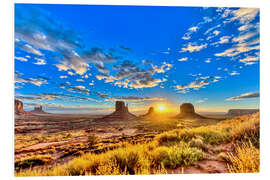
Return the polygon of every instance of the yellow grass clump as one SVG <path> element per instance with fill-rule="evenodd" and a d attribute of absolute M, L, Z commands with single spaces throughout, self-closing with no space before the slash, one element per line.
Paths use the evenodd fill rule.
<path fill-rule="evenodd" d="M 249 143 L 245 142 L 243 144 L 239 145 L 236 146 L 236 152 L 235 154 L 231 153 L 228 156 L 228 157 L 230 164 L 228 164 L 228 168 L 231 173 L 255 173 L 259 172 L 260 166 L 260 156 L 259 149 L 257 149 L 250 141 Z"/>

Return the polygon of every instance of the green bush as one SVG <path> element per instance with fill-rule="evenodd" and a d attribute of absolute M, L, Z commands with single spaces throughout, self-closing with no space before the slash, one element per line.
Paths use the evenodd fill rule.
<path fill-rule="evenodd" d="M 162 146 L 157 148 L 151 153 L 153 158 L 153 162 L 156 166 L 163 165 L 166 167 L 171 168 L 175 168 L 180 165 L 184 165 L 187 166 L 193 164 L 197 161 L 203 159 L 203 151 L 196 148 L 192 148 L 187 145 L 183 143 L 179 144 L 181 145 L 169 147 Z"/>

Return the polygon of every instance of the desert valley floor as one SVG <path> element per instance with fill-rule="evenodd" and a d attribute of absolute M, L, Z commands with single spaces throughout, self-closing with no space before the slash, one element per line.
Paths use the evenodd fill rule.
<path fill-rule="evenodd" d="M 48 167 L 52 167 L 56 165 L 62 165 L 69 162 L 75 157 L 80 156 L 86 153 L 93 153 L 97 154 L 121 147 L 124 147 L 128 144 L 136 144 L 152 142 L 157 134 L 174 129 L 190 129 L 195 127 L 213 125 L 221 121 L 227 117 L 221 116 L 210 119 L 183 120 L 179 123 L 174 120 L 170 121 L 163 121 L 152 122 L 148 120 L 142 120 L 126 122 L 97 122 L 92 120 L 103 116 L 83 115 L 70 115 L 42 114 L 44 115 L 26 116 L 16 116 L 15 123 L 15 170 L 22 170 L 31 168 Z M 228 153 L 233 151 L 232 143 L 225 143 L 217 145 L 206 144 L 204 148 L 208 149 L 204 154 L 204 159 L 193 165 L 186 167 L 180 166 L 176 168 L 167 168 L 167 173 L 224 173 L 228 172 L 226 165 L 226 161 L 218 156 L 221 152 Z"/>

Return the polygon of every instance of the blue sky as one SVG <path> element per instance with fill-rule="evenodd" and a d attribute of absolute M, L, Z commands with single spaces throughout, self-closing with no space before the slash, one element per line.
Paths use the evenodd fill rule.
<path fill-rule="evenodd" d="M 172 111 L 177 112 L 181 103 L 188 102 L 193 103 L 199 112 L 224 112 L 231 108 L 259 108 L 259 50 L 260 46 L 259 37 L 259 9 L 253 8 L 216 8 L 182 7 L 118 6 L 66 5 L 45 5 L 15 4 L 15 11 L 15 98 L 22 100 L 25 105 L 25 109 L 29 110 L 38 105 L 43 105 L 48 112 L 65 113 L 105 113 L 112 111 L 116 100 L 123 100 L 128 103 L 131 111 L 139 113 L 145 111 L 150 106 L 163 103 Z"/>

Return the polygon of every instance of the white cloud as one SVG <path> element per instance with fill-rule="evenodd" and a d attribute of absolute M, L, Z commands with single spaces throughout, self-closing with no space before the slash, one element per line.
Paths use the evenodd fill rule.
<path fill-rule="evenodd" d="M 230 57 L 238 55 L 242 53 L 248 52 L 252 50 L 259 50 L 260 46 L 259 45 L 257 46 L 245 46 L 240 44 L 236 47 L 230 48 L 225 50 L 224 52 L 220 53 L 216 53 L 215 56 L 226 56 Z"/>
<path fill-rule="evenodd" d="M 165 73 L 165 72 L 170 70 L 172 68 L 172 64 L 169 64 L 165 62 L 164 61 L 160 67 L 158 66 L 152 65 L 152 67 L 154 71 L 154 72 L 159 73 Z"/>
<path fill-rule="evenodd" d="M 31 45 L 27 44 L 26 43 L 25 48 L 26 48 L 28 52 L 35 54 L 39 56 L 43 56 L 43 54 L 38 50 L 32 47 Z"/>
<path fill-rule="evenodd" d="M 82 79 L 76 79 L 76 81 L 80 82 L 84 82 L 84 80 Z"/>
<path fill-rule="evenodd" d="M 167 79 L 163 78 L 160 78 L 152 77 L 156 74 L 164 74 L 165 78 L 166 76 L 165 72 L 169 71 L 173 66 L 173 65 L 166 62 L 164 62 L 160 65 L 155 65 L 151 63 L 147 63 L 148 68 L 144 67 L 147 66 L 144 64 L 143 68 L 141 68 L 139 63 L 134 63 L 128 60 L 124 60 L 123 62 L 113 65 L 113 69 L 118 71 L 115 75 L 100 74 L 102 75 L 96 75 L 97 80 L 103 80 L 106 82 L 104 83 L 109 83 L 113 82 L 113 85 L 116 86 L 126 88 L 132 88 L 136 89 L 141 88 L 148 88 L 157 86 L 161 83 L 167 81 Z"/>
<path fill-rule="evenodd" d="M 128 79 L 123 80 L 125 81 L 116 81 L 114 84 L 115 86 L 127 88 L 129 87 L 130 80 Z"/>
<path fill-rule="evenodd" d="M 65 108 L 65 106 L 61 104 L 51 103 L 25 103 L 26 106 L 30 108 L 39 107 L 40 106 L 48 108 Z"/>
<path fill-rule="evenodd" d="M 187 57 L 183 57 L 185 58 L 181 58 L 177 60 L 181 62 L 182 61 L 187 61 L 189 59 Z"/>
<path fill-rule="evenodd" d="M 222 38 L 221 36 L 219 43 L 221 44 L 228 43 L 230 38 L 230 36 L 223 36 Z"/>
<path fill-rule="evenodd" d="M 216 36 L 220 34 L 220 31 L 216 30 L 212 33 Z"/>
<path fill-rule="evenodd" d="M 208 98 L 204 98 L 200 100 L 195 101 L 197 102 L 195 103 L 204 103 L 207 99 L 208 101 Z"/>
<path fill-rule="evenodd" d="M 248 56 L 238 61 L 244 63 L 246 65 L 250 65 L 255 64 L 256 61 L 259 61 L 259 57 L 257 55 L 256 57 L 252 56 Z"/>
<path fill-rule="evenodd" d="M 199 90 L 199 89 L 204 87 L 205 86 L 211 84 L 209 83 L 214 83 L 218 81 L 223 77 L 217 76 L 210 76 L 198 77 L 196 76 L 200 76 L 202 74 L 196 75 L 190 74 L 191 76 L 197 77 L 196 80 L 186 85 L 176 85 L 176 90 L 181 90 L 177 92 L 180 93 L 185 93 L 189 92 L 190 89 Z"/>
<path fill-rule="evenodd" d="M 190 31 L 196 32 L 197 31 L 199 27 L 198 26 L 194 26 L 188 29 Z"/>
<path fill-rule="evenodd" d="M 99 80 L 103 80 L 104 79 L 106 84 L 107 83 L 113 82 L 119 79 L 112 76 L 100 75 L 96 75 L 96 78 Z"/>
<path fill-rule="evenodd" d="M 194 81 L 187 85 L 177 85 L 176 88 L 178 90 L 193 89 L 197 90 L 202 87 L 206 85 L 211 84 L 207 81 L 203 80 L 204 81 Z"/>
<path fill-rule="evenodd" d="M 210 63 L 211 61 L 211 59 L 209 57 L 206 61 L 205 59 L 205 63 Z"/>
<path fill-rule="evenodd" d="M 191 37 L 187 35 L 185 35 L 181 38 L 184 40 L 189 40 Z"/>
<path fill-rule="evenodd" d="M 67 73 L 72 76 L 76 74 L 70 71 Z"/>
<path fill-rule="evenodd" d="M 69 70 L 69 68 L 64 61 L 63 63 L 62 61 L 62 64 L 56 64 L 55 66 L 57 67 L 59 71 L 65 71 Z"/>
<path fill-rule="evenodd" d="M 16 46 L 25 51 L 32 54 L 39 56 L 43 56 L 43 54 L 38 50 L 33 47 L 29 44 L 22 44 L 20 40 L 18 39 L 16 39 L 15 42 L 15 46 Z"/>
<path fill-rule="evenodd" d="M 240 31 L 245 31 L 253 27 L 253 25 L 249 24 L 245 24 L 241 26 L 237 29 Z"/>
<path fill-rule="evenodd" d="M 140 88 L 148 88 L 157 86 L 159 83 L 167 81 L 167 79 L 163 79 L 165 78 L 161 79 L 153 79 L 150 81 L 146 81 L 148 82 L 140 80 L 136 80 L 129 84 L 130 87 L 133 88 L 137 89 Z"/>
<path fill-rule="evenodd" d="M 133 102 L 150 101 L 164 101 L 165 99 L 166 98 L 156 97 L 146 97 L 130 96 L 122 96 L 118 97 L 109 97 L 108 99 L 112 100 L 113 101 L 124 101 L 122 100 L 126 101 Z"/>
<path fill-rule="evenodd" d="M 46 82 L 48 81 L 44 79 L 30 78 L 24 78 L 20 77 L 24 74 L 19 73 L 15 73 L 15 80 L 14 78 L 15 83 L 19 83 L 23 84 L 25 83 L 29 83 L 33 84 L 37 86 L 41 86 L 43 84 L 49 84 Z"/>
<path fill-rule="evenodd" d="M 258 63 L 252 62 L 248 62 L 244 64 L 246 65 L 245 66 L 256 64 Z"/>
<path fill-rule="evenodd" d="M 256 32 L 249 32 L 243 35 L 241 35 L 232 39 L 233 42 L 239 42 L 240 43 L 245 41 L 253 37 L 254 36 L 258 35 L 258 33 Z"/>
<path fill-rule="evenodd" d="M 85 74 L 89 67 L 89 65 L 85 62 L 81 61 L 79 57 L 76 58 L 76 55 L 73 55 L 75 56 L 70 59 L 71 63 L 69 63 L 66 61 L 62 61 L 62 64 L 56 64 L 56 67 L 58 67 L 58 70 L 61 71 L 66 71 L 71 69 L 74 70 L 75 73 L 81 75 Z"/>
<path fill-rule="evenodd" d="M 47 81 L 45 80 L 41 80 L 33 78 L 29 78 L 28 81 L 29 82 L 37 86 L 41 86 L 43 84 L 47 84 Z"/>
<path fill-rule="evenodd" d="M 46 61 L 44 59 L 38 58 L 34 58 L 38 61 L 32 64 L 41 65 L 46 65 Z"/>
<path fill-rule="evenodd" d="M 242 94 L 239 96 L 237 96 L 226 99 L 228 101 L 235 101 L 247 99 L 253 98 L 257 98 L 260 97 L 260 93 L 258 92 L 254 92 L 250 93 L 246 93 Z"/>
<path fill-rule="evenodd" d="M 191 37 L 192 33 L 196 32 L 197 31 L 199 27 L 198 26 L 194 26 L 190 28 L 189 28 L 187 32 L 186 32 L 182 38 L 184 40 L 189 40 Z"/>
<path fill-rule="evenodd" d="M 61 79 L 67 78 L 67 76 L 60 76 Z"/>
<path fill-rule="evenodd" d="M 89 94 L 89 90 L 84 87 L 86 86 L 78 85 L 80 86 L 69 87 L 68 90 L 73 91 L 71 90 L 75 90 L 85 94 Z"/>
<path fill-rule="evenodd" d="M 232 13 L 234 17 L 230 19 L 233 20 L 237 20 L 241 22 L 243 24 L 251 22 L 257 15 L 259 13 L 259 9 L 257 8 L 240 8 L 237 10 L 235 10 L 230 13 Z"/>
<path fill-rule="evenodd" d="M 85 87 L 83 86 L 75 86 L 75 88 L 81 89 L 85 89 Z"/>
<path fill-rule="evenodd" d="M 27 62 L 29 60 L 23 57 L 15 57 L 15 59 L 23 62 Z"/>
<path fill-rule="evenodd" d="M 188 45 L 187 46 L 182 48 L 180 52 L 184 52 L 189 51 L 191 53 L 195 51 L 200 51 L 202 49 L 207 47 L 207 44 L 196 45 L 193 43 L 188 43 Z"/>
<path fill-rule="evenodd" d="M 236 71 L 234 71 L 228 74 L 232 76 L 236 75 L 240 75 L 241 74 Z"/>

